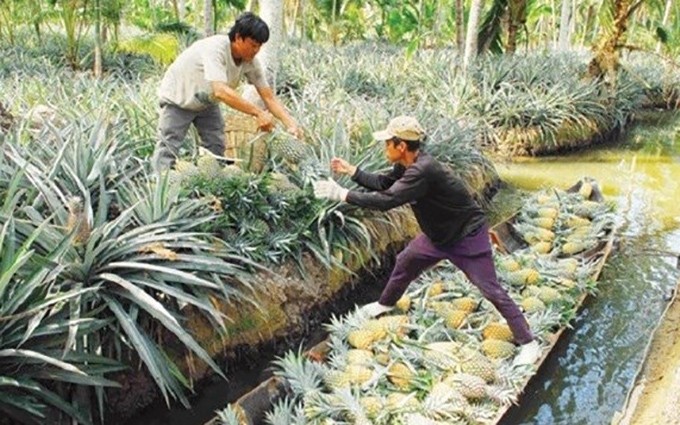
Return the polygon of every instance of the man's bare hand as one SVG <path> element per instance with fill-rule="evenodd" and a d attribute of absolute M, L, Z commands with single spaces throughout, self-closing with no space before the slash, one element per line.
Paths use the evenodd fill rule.
<path fill-rule="evenodd" d="M 299 140 L 303 140 L 304 138 L 304 133 L 302 129 L 297 125 L 292 125 L 287 128 L 288 133 L 289 133 Z"/>
<path fill-rule="evenodd" d="M 269 132 L 273 130 L 275 124 L 274 121 L 274 117 L 269 112 L 265 111 L 261 111 L 256 117 L 257 121 L 258 129 L 262 131 Z"/>
<path fill-rule="evenodd" d="M 348 163 L 347 161 L 341 158 L 335 158 L 331 159 L 331 169 L 335 172 L 341 174 L 346 174 L 352 177 L 356 171 L 357 167 Z"/>

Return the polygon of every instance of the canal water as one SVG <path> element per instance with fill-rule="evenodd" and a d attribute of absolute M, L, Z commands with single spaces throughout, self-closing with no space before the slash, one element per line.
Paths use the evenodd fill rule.
<path fill-rule="evenodd" d="M 609 424 L 617 410 L 621 409 L 643 358 L 645 348 L 680 276 L 677 257 L 680 253 L 680 113 L 662 113 L 650 118 L 629 130 L 621 143 L 577 154 L 498 166 L 501 177 L 511 185 L 510 191 L 534 190 L 543 187 L 565 187 L 584 176 L 591 176 L 599 181 L 607 198 L 616 201 L 621 216 L 619 233 L 620 242 L 603 272 L 597 294 L 589 299 L 573 324 L 573 329 L 564 334 L 539 375 L 534 379 L 521 399 L 521 405 L 511 410 L 503 424 L 541 424 L 590 425 Z"/>
<path fill-rule="evenodd" d="M 493 199 L 491 214 L 492 222 L 507 217 L 531 191 L 546 187 L 566 188 L 585 176 L 595 178 L 600 184 L 606 197 L 617 204 L 620 215 L 620 241 L 603 272 L 597 294 L 589 298 L 573 324 L 573 329 L 565 333 L 537 376 L 527 388 L 520 405 L 509 412 L 504 424 L 541 424 L 588 425 L 609 424 L 616 411 L 621 409 L 636 372 L 643 359 L 643 352 L 680 275 L 677 262 L 680 251 L 680 113 L 656 113 L 630 129 L 622 141 L 581 153 L 551 158 L 533 159 L 510 164 L 497 164 L 498 171 L 508 185 Z M 177 407 L 168 410 L 165 406 L 154 406 L 126 423 L 130 425 L 203 425 L 216 411 L 270 375 L 267 359 L 257 359 L 249 367 L 236 373 L 229 382 L 214 382 L 201 389 L 190 411 Z M 363 302 L 370 302 L 376 294 L 362 294 Z"/>

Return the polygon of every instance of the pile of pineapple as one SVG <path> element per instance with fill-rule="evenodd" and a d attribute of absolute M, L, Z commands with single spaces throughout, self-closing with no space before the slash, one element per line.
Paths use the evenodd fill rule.
<path fill-rule="evenodd" d="M 340 318 L 334 317 L 328 326 L 330 351 L 324 363 L 315 362 L 300 353 L 291 352 L 276 362 L 277 374 L 284 377 L 290 385 L 291 395 L 277 404 L 266 416 L 270 425 L 295 424 L 345 424 L 412 425 L 491 423 L 501 409 L 514 401 L 528 378 L 535 370 L 534 366 L 514 366 L 512 362 L 517 352 L 510 329 L 493 307 L 451 264 L 443 262 L 411 285 L 410 291 L 399 300 L 393 313 L 377 318 L 368 317 L 359 309 Z M 527 247 L 509 255 L 494 254 L 500 281 L 524 311 L 533 331 L 545 347 L 551 334 L 563 326 L 574 316 L 577 298 L 594 286 L 593 274 L 601 259 L 569 254 L 564 245 L 571 243 L 599 243 L 613 224 L 611 207 L 599 205 L 595 214 L 584 214 L 586 192 L 584 188 L 583 193 L 571 194 L 555 191 L 537 194 L 526 203 L 527 208 L 520 212 L 517 227 L 527 240 Z M 588 225 L 571 226 L 575 216 L 588 221 Z M 542 242 L 551 243 L 551 250 L 538 250 L 534 246 Z"/>

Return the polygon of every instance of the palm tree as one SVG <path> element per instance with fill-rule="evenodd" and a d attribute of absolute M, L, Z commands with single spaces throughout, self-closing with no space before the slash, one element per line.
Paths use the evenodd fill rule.
<path fill-rule="evenodd" d="M 527 4 L 526 0 L 509 0 L 508 5 L 508 13 L 509 17 L 508 22 L 508 33 L 505 53 L 513 55 L 516 50 L 517 37 L 519 28 L 525 27 L 527 15 Z"/>
<path fill-rule="evenodd" d="M 593 47 L 593 57 L 589 64 L 588 71 L 591 77 L 604 80 L 607 85 L 611 88 L 615 87 L 616 83 L 616 75 L 619 64 L 619 49 L 624 43 L 629 19 L 637 9 L 643 4 L 643 0 L 639 0 L 635 3 L 631 0 L 614 0 L 607 12 L 612 17 L 611 24 L 602 26 L 602 30 L 599 39 Z"/>

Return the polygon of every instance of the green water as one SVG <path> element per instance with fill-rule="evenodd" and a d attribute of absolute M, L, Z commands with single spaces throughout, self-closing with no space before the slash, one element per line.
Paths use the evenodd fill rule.
<path fill-rule="evenodd" d="M 527 190 L 555 186 L 565 188 L 584 176 L 591 176 L 599 181 L 607 198 L 616 201 L 621 215 L 620 242 L 602 274 L 598 293 L 589 299 L 573 324 L 574 329 L 565 334 L 540 373 L 528 388 L 521 401 L 521 406 L 512 410 L 504 424 L 582 424 L 586 425 L 609 424 L 616 411 L 621 409 L 636 372 L 643 359 L 643 352 L 667 302 L 670 292 L 680 277 L 676 257 L 666 253 L 673 252 L 680 254 L 680 113 L 665 113 L 633 128 L 626 135 L 623 144 L 559 158 L 548 158 L 498 166 L 501 177 L 516 189 Z"/>

